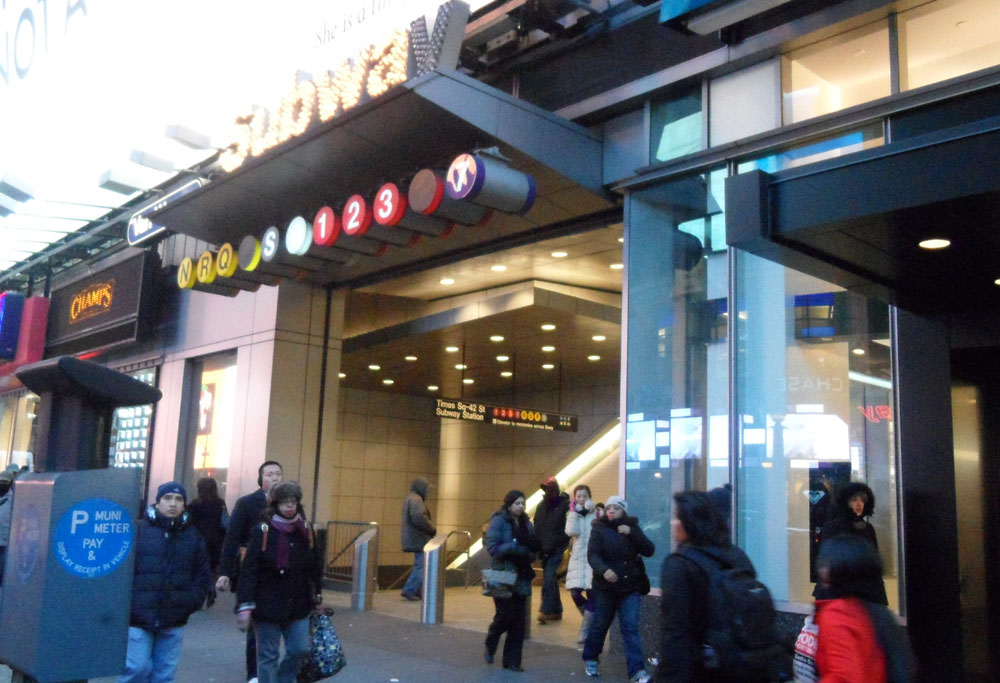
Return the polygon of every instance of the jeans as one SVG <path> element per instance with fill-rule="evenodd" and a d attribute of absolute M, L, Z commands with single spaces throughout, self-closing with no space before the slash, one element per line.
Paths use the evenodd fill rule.
<path fill-rule="evenodd" d="M 522 658 L 522 651 L 525 632 L 526 610 L 526 601 L 530 597 L 516 594 L 509 598 L 503 599 L 493 598 L 496 610 L 494 618 L 489 627 L 485 643 L 486 649 L 492 654 L 496 652 L 501 635 L 507 633 L 503 649 L 502 664 L 520 666 Z"/>
<path fill-rule="evenodd" d="M 557 574 L 564 553 L 560 552 L 544 557 L 543 562 L 543 578 L 540 610 L 541 614 L 557 614 L 561 615 L 563 610 L 562 606 Z"/>
<path fill-rule="evenodd" d="M 257 652 L 256 637 L 253 620 L 252 619 L 246 633 L 245 658 L 247 675 L 245 680 L 249 681 L 257 677 Z"/>
<path fill-rule="evenodd" d="M 422 595 L 424 564 L 424 557 L 425 553 L 422 551 L 414 552 L 414 567 L 402 590 L 402 594 L 420 597 Z"/>
<path fill-rule="evenodd" d="M 590 589 L 574 588 L 570 590 L 571 597 L 576 607 L 582 612 L 594 612 L 595 608 L 595 604 L 594 591 Z"/>
<path fill-rule="evenodd" d="M 639 634 L 639 621 L 642 596 L 636 592 L 622 593 L 605 590 L 594 590 L 596 601 L 596 611 L 585 641 L 582 659 L 586 661 L 599 661 L 607 633 L 617 612 L 625 651 L 628 674 L 629 678 L 645 668 L 642 645 Z"/>
<path fill-rule="evenodd" d="M 257 645 L 257 675 L 259 683 L 295 683 L 300 669 L 309 655 L 311 645 L 309 627 L 309 617 L 285 623 L 257 621 L 255 625 Z M 285 642 L 285 655 L 279 663 L 280 647 L 282 637 Z"/>
<path fill-rule="evenodd" d="M 118 678 L 118 683 L 173 683 L 182 648 L 183 626 L 170 628 L 155 632 L 130 626 L 128 630 L 128 641 L 125 673 Z"/>

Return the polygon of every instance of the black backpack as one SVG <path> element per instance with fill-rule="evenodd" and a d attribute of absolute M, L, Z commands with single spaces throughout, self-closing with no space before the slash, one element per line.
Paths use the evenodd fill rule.
<path fill-rule="evenodd" d="M 690 546 L 685 546 L 677 550 L 678 554 L 699 566 L 708 576 L 708 601 L 702 646 L 702 667 L 717 678 L 745 681 L 790 680 L 790 670 L 787 654 L 778 642 L 775 631 L 775 611 L 770 593 L 765 585 L 758 580 L 752 566 L 733 566 L 709 550 Z"/>

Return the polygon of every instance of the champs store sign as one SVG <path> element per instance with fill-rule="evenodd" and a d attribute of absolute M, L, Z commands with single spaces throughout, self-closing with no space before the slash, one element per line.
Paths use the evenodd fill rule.
<path fill-rule="evenodd" d="M 249 158 L 259 156 L 278 145 L 305 132 L 313 125 L 327 121 L 367 100 L 378 97 L 393 86 L 437 68 L 455 69 L 469 13 L 469 5 L 457 0 L 429 3 L 425 0 L 356 0 L 352 2 L 334 3 L 340 13 L 322 22 L 314 37 L 322 54 L 334 63 L 320 67 L 315 75 L 301 69 L 289 79 L 286 91 L 269 106 L 249 106 L 235 117 L 226 148 L 220 157 L 220 165 L 227 171 L 235 171 Z M 433 24 L 425 12 L 435 6 Z"/>

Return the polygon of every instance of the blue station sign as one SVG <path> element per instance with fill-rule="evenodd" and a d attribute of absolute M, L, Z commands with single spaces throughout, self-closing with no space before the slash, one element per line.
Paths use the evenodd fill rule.
<path fill-rule="evenodd" d="M 130 246 L 135 246 L 151 239 L 161 234 L 167 230 L 166 226 L 154 223 L 148 216 L 168 206 L 170 202 L 193 192 L 204 185 L 206 181 L 200 178 L 193 178 L 139 210 L 130 217 L 127 228 L 127 239 Z"/>
<path fill-rule="evenodd" d="M 116 502 L 103 498 L 89 498 L 75 504 L 60 517 L 53 536 L 53 549 L 60 565 L 72 575 L 84 578 L 96 578 L 113 572 L 128 556 L 134 543 L 134 520 L 127 510 Z"/>

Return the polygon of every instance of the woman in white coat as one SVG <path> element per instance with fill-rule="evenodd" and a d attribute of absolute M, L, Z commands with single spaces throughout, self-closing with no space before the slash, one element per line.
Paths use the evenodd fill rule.
<path fill-rule="evenodd" d="M 593 522 L 596 517 L 595 505 L 588 486 L 583 484 L 575 486 L 564 532 L 571 538 L 571 552 L 568 564 L 565 584 L 582 616 L 581 628 L 577 643 L 581 648 L 586 638 L 587 630 L 593 618 L 595 604 L 592 588 L 593 571 L 587 559 L 587 550 Z"/>

